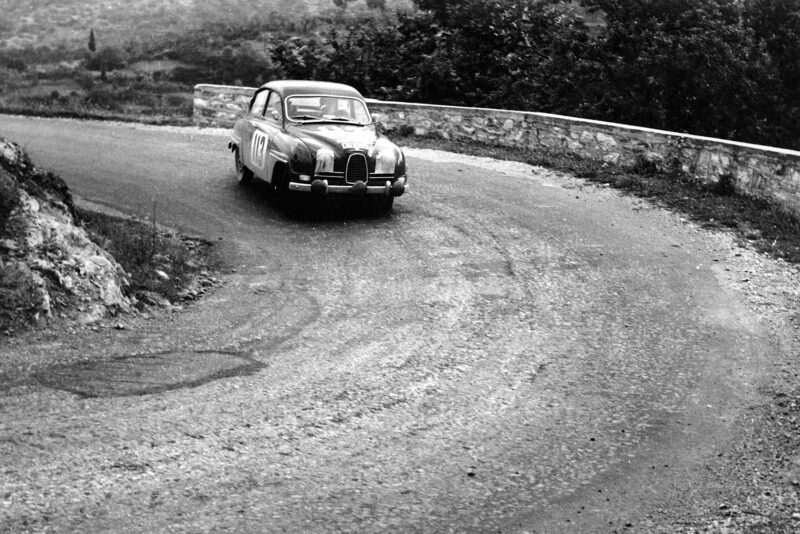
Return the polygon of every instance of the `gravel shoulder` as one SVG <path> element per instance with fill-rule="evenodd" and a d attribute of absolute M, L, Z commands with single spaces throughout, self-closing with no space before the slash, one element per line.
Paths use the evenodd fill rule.
<path fill-rule="evenodd" d="M 578 532 L 669 532 L 726 534 L 741 533 L 794 533 L 800 530 L 800 382 L 800 357 L 791 357 L 800 354 L 800 268 L 796 265 L 758 252 L 731 231 L 706 228 L 678 214 L 668 215 L 698 236 L 698 243 L 717 256 L 718 265 L 715 269 L 718 279 L 738 295 L 741 302 L 773 336 L 779 358 L 771 357 L 769 367 L 758 385 L 759 397 L 733 422 L 734 436 L 727 441 L 719 443 L 711 455 L 712 461 L 703 466 L 703 481 L 696 491 L 674 494 L 674 500 L 648 510 L 643 517 L 629 521 L 622 517 L 607 526 L 599 527 L 580 522 L 580 508 L 567 524 L 560 517 L 549 525 L 565 528 L 575 527 Z M 642 210 L 662 210 L 646 201 L 636 201 Z M 588 185 L 596 189 L 604 189 L 596 185 Z"/>
<path fill-rule="evenodd" d="M 538 532 L 561 531 L 590 532 L 670 532 L 726 534 L 741 533 L 792 533 L 800 531 L 800 355 L 800 266 L 758 251 L 733 231 L 709 227 L 680 214 L 667 211 L 646 200 L 629 197 L 636 209 L 662 214 L 666 223 L 684 226 L 694 245 L 705 248 L 715 263 L 714 270 L 719 281 L 738 295 L 740 301 L 774 337 L 778 358 L 769 357 L 769 366 L 757 387 L 759 394 L 748 408 L 733 421 L 734 435 L 727 441 L 719 443 L 710 456 L 712 461 L 703 466 L 702 483 L 696 492 L 674 493 L 672 501 L 650 509 L 634 521 L 620 516 L 603 526 L 582 520 L 581 513 L 588 506 L 585 501 L 575 507 L 571 515 L 550 518 Z M 610 194 L 608 186 L 589 182 L 562 172 L 539 168 L 536 174 L 580 191 L 590 190 L 589 194 Z M 518 173 L 527 164 L 478 156 L 466 156 L 472 164 L 495 172 Z M 432 160 L 451 162 L 464 161 L 465 155 L 415 148 L 410 152 Z M 590 502 L 601 508 L 608 495 Z"/>
<path fill-rule="evenodd" d="M 771 360 L 766 379 L 759 384 L 760 399 L 746 410 L 735 423 L 738 435 L 729 442 L 720 444 L 715 461 L 706 466 L 705 477 L 710 488 L 717 488 L 718 493 L 698 495 L 698 499 L 705 505 L 705 511 L 696 516 L 676 517 L 676 529 L 694 533 L 764 532 L 787 533 L 800 531 L 800 424 L 798 420 L 800 413 L 800 333 L 800 273 L 797 266 L 774 260 L 746 248 L 740 248 L 735 254 L 736 269 L 720 271 L 719 277 L 736 290 L 745 304 L 772 333 L 783 357 Z M 710 233 L 709 242 L 732 239 L 729 235 Z"/>

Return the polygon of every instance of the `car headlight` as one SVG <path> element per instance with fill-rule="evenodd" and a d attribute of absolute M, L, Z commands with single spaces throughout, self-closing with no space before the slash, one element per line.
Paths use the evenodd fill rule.
<path fill-rule="evenodd" d="M 393 148 L 383 148 L 378 151 L 376 155 L 375 174 L 394 174 L 397 159 Z"/>
<path fill-rule="evenodd" d="M 334 167 L 334 154 L 332 150 L 327 148 L 320 148 L 316 154 L 316 159 L 315 174 L 321 173 L 332 172 Z"/>

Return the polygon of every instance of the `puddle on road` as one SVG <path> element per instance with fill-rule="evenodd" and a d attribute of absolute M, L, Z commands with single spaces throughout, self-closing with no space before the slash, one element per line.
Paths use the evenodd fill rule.
<path fill-rule="evenodd" d="M 51 368 L 36 375 L 39 383 L 47 387 L 71 392 L 86 397 L 107 397 L 145 395 L 178 389 L 195 387 L 217 379 L 254 374 L 264 368 L 264 364 L 238 354 L 212 351 L 180 351 L 126 356 L 102 361 L 84 362 Z"/>

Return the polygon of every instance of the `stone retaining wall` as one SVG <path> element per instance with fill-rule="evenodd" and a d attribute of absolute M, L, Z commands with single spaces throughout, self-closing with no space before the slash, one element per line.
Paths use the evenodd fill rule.
<path fill-rule="evenodd" d="M 457 140 L 467 140 L 520 148 L 547 148 L 567 151 L 616 165 L 630 166 L 644 163 L 662 168 L 679 168 L 708 182 L 716 182 L 723 176 L 729 177 L 737 191 L 743 194 L 771 200 L 800 217 L 800 152 L 678 133 L 541 113 L 376 101 L 369 100 L 370 109 L 375 120 L 385 133 L 411 133 Z M 237 115 L 246 109 L 254 88 L 235 87 L 203 84 L 195 87 L 194 117 L 197 124 L 212 126 L 231 126 Z"/>
<path fill-rule="evenodd" d="M 255 88 L 205 84 L 195 85 L 194 92 L 193 117 L 194 123 L 203 126 L 226 127 L 232 126 L 238 116 L 247 110 Z"/>

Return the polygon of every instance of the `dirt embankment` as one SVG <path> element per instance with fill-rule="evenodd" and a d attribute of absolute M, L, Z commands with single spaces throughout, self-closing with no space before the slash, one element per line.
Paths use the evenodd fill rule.
<path fill-rule="evenodd" d="M 57 315 L 68 316 L 83 322 L 92 322 L 106 315 L 130 310 L 131 302 L 123 291 L 128 283 L 126 273 L 111 255 L 94 243 L 77 223 L 72 197 L 66 184 L 54 174 L 37 169 L 19 145 L 0 137 L 0 332 L 9 333 L 23 325 Z"/>

